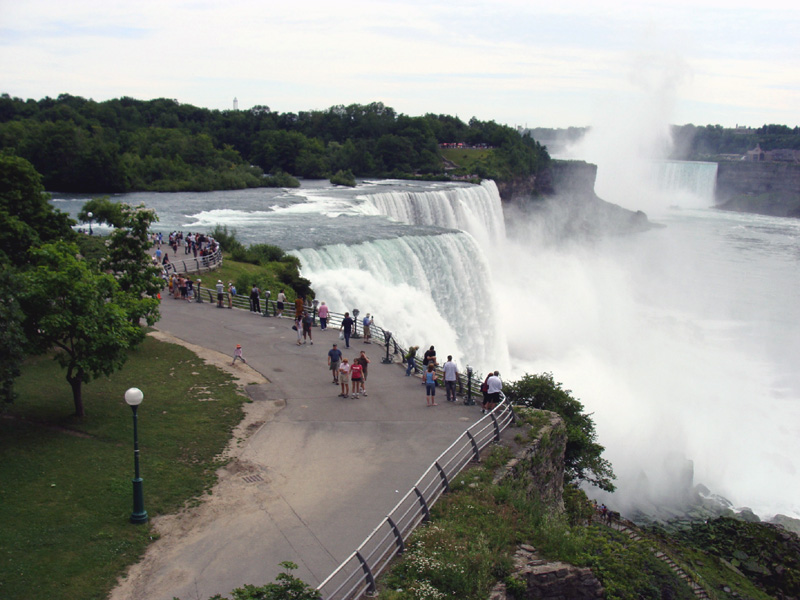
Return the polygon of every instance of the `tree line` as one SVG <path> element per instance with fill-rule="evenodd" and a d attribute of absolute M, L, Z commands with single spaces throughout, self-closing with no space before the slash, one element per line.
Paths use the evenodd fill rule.
<path fill-rule="evenodd" d="M 681 126 L 672 126 L 672 135 L 675 149 L 672 158 L 693 160 L 714 159 L 720 155 L 729 154 L 743 155 L 758 145 L 764 150 L 787 149 L 800 150 L 800 127 L 791 128 L 785 125 L 767 125 L 754 129 L 736 129 L 724 128 L 720 125 L 697 126 L 689 124 Z"/>
<path fill-rule="evenodd" d="M 548 166 L 549 156 L 544 148 L 529 135 L 521 135 L 511 127 L 473 118 L 467 123 L 455 116 L 429 114 L 417 118 L 401 114 L 381 103 L 340 105 L 327 109 L 281 114 L 264 105 L 245 110 L 210 110 L 164 98 L 144 101 L 126 97 L 100 102 L 66 94 L 40 100 L 13 98 L 6 94 L 0 95 L 0 149 L 8 149 L 31 162 L 42 175 L 46 190 L 93 193 L 229 189 L 292 184 L 286 175 L 320 179 L 339 173 L 363 177 L 446 177 L 438 144 L 455 142 L 492 148 L 492 158 L 477 166 L 478 173 L 456 173 L 502 180 L 536 174 Z"/>

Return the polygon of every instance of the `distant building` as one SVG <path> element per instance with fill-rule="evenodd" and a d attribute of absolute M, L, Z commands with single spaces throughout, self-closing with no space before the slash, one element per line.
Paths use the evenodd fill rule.
<path fill-rule="evenodd" d="M 746 153 L 743 160 L 759 162 L 787 162 L 800 163 L 800 151 L 791 149 L 778 149 L 765 151 L 760 148 L 760 144 L 757 144 L 756 148 Z"/>
<path fill-rule="evenodd" d="M 233 100 L 233 110 L 236 111 L 238 110 L 238 99 L 235 97 Z"/>

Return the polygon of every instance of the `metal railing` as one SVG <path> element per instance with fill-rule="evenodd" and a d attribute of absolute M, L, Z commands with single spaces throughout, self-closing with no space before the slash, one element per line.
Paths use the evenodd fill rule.
<path fill-rule="evenodd" d="M 503 397 L 501 403 L 487 415 L 471 426 L 437 458 L 414 485 L 357 549 L 330 575 L 316 588 L 324 600 L 352 600 L 377 591 L 376 580 L 384 571 L 394 557 L 404 551 L 406 541 L 417 526 L 430 519 L 430 510 L 437 500 L 450 489 L 451 482 L 471 461 L 480 459 L 480 451 L 491 443 L 499 441 L 501 432 L 515 421 L 515 415 L 508 401 Z"/>
<path fill-rule="evenodd" d="M 223 262 L 222 249 L 218 247 L 214 253 L 208 255 L 188 258 L 181 260 L 175 259 L 163 265 L 162 266 L 167 276 L 173 273 L 180 274 L 180 273 L 199 272 L 216 268 Z"/>

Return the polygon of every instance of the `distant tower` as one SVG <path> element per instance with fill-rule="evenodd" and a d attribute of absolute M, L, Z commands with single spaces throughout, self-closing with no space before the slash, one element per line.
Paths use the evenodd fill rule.
<path fill-rule="evenodd" d="M 238 99 L 235 97 L 233 100 L 233 110 L 236 111 L 238 110 Z"/>

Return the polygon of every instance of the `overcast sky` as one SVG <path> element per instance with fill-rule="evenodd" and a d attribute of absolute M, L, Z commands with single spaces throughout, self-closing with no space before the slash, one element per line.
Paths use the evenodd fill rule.
<path fill-rule="evenodd" d="M 768 122 L 800 126 L 800 1 L 687 0 L 616 2 L 565 0 L 461 0 L 278 1 L 267 0 L 0 0 L 0 93 L 35 99 L 67 93 L 99 101 L 124 96 L 145 99 L 164 97 L 207 108 L 230 109 L 236 96 L 240 110 L 263 104 L 281 113 L 326 108 L 336 105 L 379 101 L 412 117 L 431 112 L 517 125 L 556 127 L 593 125 L 611 113 L 645 109 L 652 117 L 676 124 L 761 125 Z"/>

